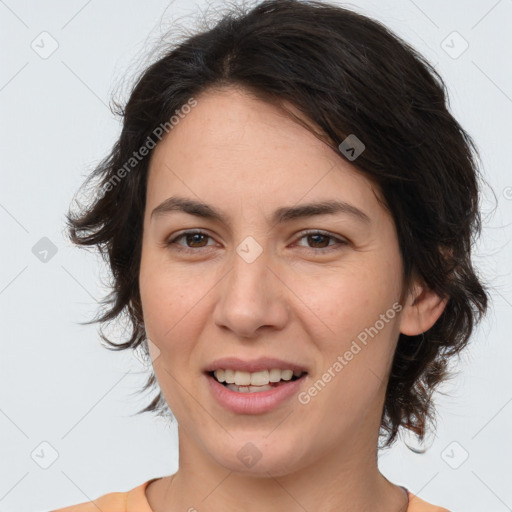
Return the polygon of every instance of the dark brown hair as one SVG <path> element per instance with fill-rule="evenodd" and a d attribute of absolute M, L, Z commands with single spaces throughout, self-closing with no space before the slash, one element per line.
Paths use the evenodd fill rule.
<path fill-rule="evenodd" d="M 473 141 L 449 112 L 446 87 L 438 73 L 421 55 L 381 24 L 345 8 L 315 1 L 273 0 L 263 2 L 250 9 L 235 8 L 227 12 L 212 28 L 206 28 L 171 47 L 139 76 L 124 107 L 115 104 L 123 122 L 122 131 L 110 154 L 93 171 L 88 180 L 98 180 L 94 199 L 77 213 L 66 214 L 70 238 L 76 245 L 97 246 L 110 267 L 113 279 L 111 293 L 103 300 L 104 312 L 91 322 L 107 323 L 125 317 L 129 322 L 131 333 L 123 343 L 112 343 L 100 329 L 101 337 L 113 351 L 141 347 L 147 353 L 138 281 L 149 155 L 126 166 L 135 153 L 155 139 L 156 127 L 169 127 L 169 119 L 193 98 L 213 87 L 238 86 L 275 105 L 291 104 L 303 114 L 309 128 L 335 149 L 351 133 L 365 144 L 365 151 L 352 163 L 377 186 L 396 224 L 406 285 L 415 273 L 438 295 L 449 298 L 445 310 L 432 328 L 418 336 L 399 335 L 382 415 L 381 433 L 388 437 L 384 446 L 390 446 L 402 426 L 423 440 L 429 421 L 436 422 L 431 392 L 448 377 L 447 361 L 465 347 L 475 326 L 487 309 L 488 295 L 471 264 L 471 246 L 481 230 L 477 154 Z M 166 404 L 160 392 L 142 412 L 153 411 L 163 415 Z M 158 386 L 152 372 L 143 390 Z"/>

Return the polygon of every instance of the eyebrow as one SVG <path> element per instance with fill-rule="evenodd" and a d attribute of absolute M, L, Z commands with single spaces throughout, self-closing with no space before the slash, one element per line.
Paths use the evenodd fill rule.
<path fill-rule="evenodd" d="M 354 218 L 367 224 L 371 224 L 371 220 L 369 216 L 361 210 L 347 202 L 336 200 L 324 200 L 324 201 L 289 207 L 283 207 L 276 209 L 272 216 L 272 224 L 281 224 L 296 219 L 328 214 L 345 214 Z M 219 210 L 212 206 L 205 203 L 184 197 L 172 196 L 165 200 L 159 205 L 153 209 L 150 219 L 166 215 L 176 211 L 185 213 L 207 219 L 215 220 L 227 224 L 226 216 Z"/>

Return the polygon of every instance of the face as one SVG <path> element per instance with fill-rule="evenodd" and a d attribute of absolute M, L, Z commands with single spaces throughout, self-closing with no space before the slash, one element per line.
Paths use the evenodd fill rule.
<path fill-rule="evenodd" d="M 145 327 L 155 359 L 153 365 L 162 392 L 179 425 L 180 458 L 191 455 L 234 471 L 279 475 L 314 464 L 318 460 L 359 451 L 376 444 L 388 373 L 400 330 L 401 315 L 402 267 L 394 221 L 378 199 L 377 189 L 346 160 L 276 108 L 234 88 L 207 92 L 197 98 L 197 104 L 154 150 L 149 171 L 140 274 L 140 287 Z M 336 201 L 340 207 L 329 210 L 304 206 Z M 210 207 L 190 208 L 175 198 L 204 203 Z M 219 369 L 218 377 L 237 382 L 220 384 L 209 372 Z M 250 378 L 255 387 L 246 388 Z"/>

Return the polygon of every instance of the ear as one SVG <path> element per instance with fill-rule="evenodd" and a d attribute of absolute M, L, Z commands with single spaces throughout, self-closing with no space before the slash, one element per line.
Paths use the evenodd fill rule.
<path fill-rule="evenodd" d="M 416 279 L 410 289 L 406 296 L 401 316 L 400 325 L 400 333 L 411 336 L 418 335 L 425 332 L 433 326 L 444 310 L 447 302 L 449 298 L 442 298 L 434 292 L 418 279 Z"/>

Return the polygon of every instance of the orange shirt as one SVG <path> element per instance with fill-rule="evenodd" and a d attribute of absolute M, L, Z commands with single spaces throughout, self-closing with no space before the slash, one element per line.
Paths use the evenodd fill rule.
<path fill-rule="evenodd" d="M 153 512 L 146 498 L 145 490 L 149 483 L 159 478 L 155 478 L 147 481 L 127 492 L 116 492 L 107 494 L 100 497 L 91 502 L 86 502 L 52 511 L 49 512 L 98 512 L 99 509 L 103 512 Z M 406 512 L 449 512 L 447 509 L 437 506 L 428 503 L 408 491 L 409 495 L 409 505 Z"/>

